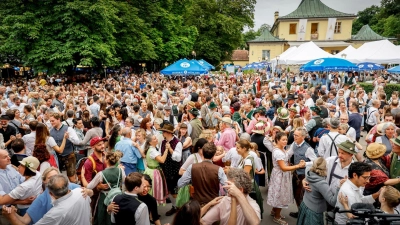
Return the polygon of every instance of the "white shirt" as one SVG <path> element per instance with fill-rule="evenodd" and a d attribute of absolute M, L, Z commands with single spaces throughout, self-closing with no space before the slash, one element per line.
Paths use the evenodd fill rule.
<path fill-rule="evenodd" d="M 32 196 L 38 196 L 42 191 L 42 181 L 40 172 L 36 172 L 35 176 L 29 178 L 29 179 L 22 183 L 10 192 L 9 195 L 12 198 L 18 200 L 22 200 L 28 198 Z M 17 205 L 19 209 L 29 208 L 30 205 Z"/>
<path fill-rule="evenodd" d="M 306 100 L 305 103 L 305 104 L 308 108 L 313 107 L 314 107 L 315 103 L 314 105 L 314 102 L 312 98 L 310 98 Z"/>
<path fill-rule="evenodd" d="M 222 159 L 222 162 L 231 161 L 231 163 L 230 167 L 238 168 L 239 164 L 242 159 L 242 158 L 238 153 L 236 147 L 232 148 L 231 148 Z M 249 151 L 249 155 L 253 157 L 254 159 L 254 164 L 257 171 L 259 171 L 263 169 L 263 166 L 260 160 L 258 160 L 259 158 L 255 152 L 251 151 Z"/>
<path fill-rule="evenodd" d="M 20 103 L 20 105 L 18 106 L 14 104 L 14 105 L 9 108 L 11 109 L 18 109 L 20 113 L 24 113 L 24 106 L 28 104 L 25 103 Z"/>
<path fill-rule="evenodd" d="M 379 112 L 380 111 L 376 108 L 371 106 L 367 111 L 367 116 L 366 123 L 370 125 L 376 125 L 378 121 L 377 120 L 375 113 Z"/>
<path fill-rule="evenodd" d="M 33 152 L 36 138 L 36 131 L 31 131 L 31 133 L 23 136 L 22 139 L 23 140 L 25 145 L 26 153 L 27 156 L 31 156 Z"/>
<path fill-rule="evenodd" d="M 354 128 L 353 127 L 349 127 L 349 128 L 346 134 L 352 138 L 354 140 L 356 140 L 356 132 Z"/>
<path fill-rule="evenodd" d="M 375 201 L 372 196 L 372 195 L 365 196 L 363 195 L 364 187 L 358 187 L 350 180 L 346 180 L 345 182 L 340 189 L 339 193 L 343 193 L 344 196 L 347 196 L 348 200 L 348 205 L 350 206 L 355 203 L 367 203 L 371 204 L 375 202 Z M 348 219 L 348 218 L 345 213 L 337 213 L 336 216 L 335 221 L 339 224 L 345 224 Z M 342 204 L 337 199 L 336 207 L 340 207 L 340 210 L 344 210 L 344 208 Z"/>
<path fill-rule="evenodd" d="M 66 195 L 54 201 L 54 207 L 49 210 L 44 216 L 43 218 L 38 221 L 35 225 L 91 225 L 91 211 L 90 204 L 91 200 L 90 197 L 82 198 L 81 188 L 76 188 Z"/>
<path fill-rule="evenodd" d="M 349 139 L 344 135 L 339 134 L 339 133 L 337 132 L 329 132 L 328 134 L 324 134 L 320 139 L 319 145 L 317 149 L 318 151 L 319 156 L 320 156 L 326 159 L 331 156 L 337 156 L 337 154 L 338 154 L 336 150 L 338 150 L 337 144 L 339 144 L 344 142 Z M 332 141 L 334 138 L 335 142 L 333 146 L 332 144 Z M 339 135 L 337 137 L 338 133 Z M 335 138 L 337 136 L 336 140 Z M 336 145 L 336 149 L 335 147 Z"/>

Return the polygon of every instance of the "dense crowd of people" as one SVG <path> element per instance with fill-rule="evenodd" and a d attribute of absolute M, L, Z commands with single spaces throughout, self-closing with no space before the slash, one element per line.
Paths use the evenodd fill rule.
<path fill-rule="evenodd" d="M 400 121 L 399 92 L 393 92 L 392 96 L 386 96 L 384 89 L 387 82 L 382 76 L 375 75 L 373 93 L 367 93 L 359 86 L 357 74 L 332 72 L 321 74 L 317 73 L 245 74 L 239 69 L 236 73 L 221 73 L 192 77 L 164 77 L 157 73 L 131 74 L 125 72 L 89 82 L 68 84 L 57 77 L 42 77 L 26 81 L 4 82 L 0 87 L 0 186 L 1 224 L 65 224 L 96 225 L 125 224 L 129 221 L 135 224 L 161 224 L 158 208 L 170 203 L 172 207 L 164 216 L 174 216 L 171 225 L 190 224 L 260 224 L 264 217 L 270 215 L 276 224 L 284 225 L 288 224 L 281 212 L 295 202 L 298 212 L 289 212 L 291 217 L 297 218 L 297 224 L 324 224 L 324 213 L 336 207 L 349 211 L 354 203 L 369 203 L 389 214 L 399 214 L 400 194 Z M 331 219 L 342 225 L 355 217 L 350 213 L 338 213 Z M 271 206 L 272 210 L 264 213 L 263 202 Z M 369 146 L 362 146 L 359 142 L 362 136 Z M 259 187 L 267 187 L 268 193 L 261 191 Z"/>

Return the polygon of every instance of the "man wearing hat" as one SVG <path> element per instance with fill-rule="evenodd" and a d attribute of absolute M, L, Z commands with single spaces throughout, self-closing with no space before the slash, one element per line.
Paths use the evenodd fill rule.
<path fill-rule="evenodd" d="M 172 114 L 171 111 L 172 113 L 171 109 L 172 110 L 171 106 L 165 105 L 164 108 L 164 120 L 166 120 L 170 122 L 170 123 L 174 125 L 174 128 L 177 128 L 178 124 L 177 120 L 176 119 Z"/>
<path fill-rule="evenodd" d="M 287 102 L 285 105 L 285 108 L 289 109 L 292 108 L 296 109 L 297 112 L 300 112 L 300 108 L 296 102 L 295 104 L 295 95 L 293 94 L 289 94 L 287 98 L 288 101 Z"/>
<path fill-rule="evenodd" d="M 400 179 L 400 135 L 399 137 L 391 139 L 392 143 L 392 152 L 390 168 L 389 167 L 390 175 L 389 179 Z M 395 184 L 397 185 L 394 185 L 395 188 L 400 191 L 400 184 Z"/>
<path fill-rule="evenodd" d="M 316 106 L 310 108 L 312 112 L 312 119 L 306 124 L 305 125 L 306 128 L 309 133 L 309 136 L 312 137 L 314 136 L 316 130 L 319 128 L 323 127 L 322 124 L 322 120 L 323 120 L 320 116 L 321 112 L 322 112 L 320 107 Z M 310 143 L 311 147 L 315 148 L 316 144 L 316 143 L 311 141 Z"/>
<path fill-rule="evenodd" d="M 211 102 L 208 107 L 209 108 L 209 112 L 205 118 L 207 124 L 209 128 L 213 128 L 217 126 L 218 126 L 218 118 L 221 118 L 222 116 L 217 110 L 218 105 L 214 102 Z"/>
<path fill-rule="evenodd" d="M 199 118 L 197 118 L 199 114 L 199 110 L 197 108 L 193 108 L 188 111 L 189 115 L 190 125 L 192 129 L 190 136 L 193 142 L 192 145 L 194 146 L 196 143 L 203 129 L 204 129 L 201 122 Z"/>
<path fill-rule="evenodd" d="M 283 107 L 279 107 L 277 111 L 277 117 L 274 123 L 275 126 L 278 126 L 281 127 L 284 131 L 288 125 L 289 113 L 288 109 L 287 109 Z"/>
<path fill-rule="evenodd" d="M 254 127 L 258 121 L 265 121 L 263 122 L 268 123 L 270 122 L 269 118 L 265 117 L 266 116 L 266 112 L 267 110 L 262 106 L 260 106 L 254 111 L 253 115 L 254 119 L 251 120 L 249 125 L 247 120 L 242 123 L 244 123 L 244 127 L 246 131 L 248 134 L 252 134 L 252 131 Z"/>
<path fill-rule="evenodd" d="M 231 148 L 235 147 L 236 139 L 237 135 L 235 130 L 232 129 L 233 122 L 231 118 L 227 117 L 223 117 L 220 121 L 220 126 L 221 134 L 220 138 L 216 144 L 217 146 L 221 146 L 224 147 L 225 152 L 229 151 Z"/>
<path fill-rule="evenodd" d="M 158 129 L 163 132 L 164 139 L 161 145 L 161 154 L 164 154 L 165 150 L 169 152 L 165 161 L 161 166 L 166 180 L 168 191 L 170 195 L 170 199 L 172 204 L 172 209 L 166 212 L 166 216 L 170 216 L 177 212 L 176 204 L 177 190 L 177 184 L 180 177 L 179 174 L 179 170 L 181 166 L 182 152 L 182 148 L 183 148 L 182 144 L 178 138 L 173 135 L 174 129 L 173 125 L 169 123 L 165 123 L 161 129 Z"/>
<path fill-rule="evenodd" d="M 341 183 L 345 181 L 349 173 L 349 167 L 354 161 L 352 157 L 358 153 L 355 150 L 355 144 L 347 140 L 337 145 L 338 147 L 338 156 L 334 156 L 325 158 L 327 165 L 327 173 L 326 180 L 329 184 L 331 193 L 336 193 L 337 189 L 339 188 Z M 307 191 L 311 191 L 308 185 L 307 177 L 303 181 L 303 186 Z M 309 170 L 313 163 L 314 162 L 306 162 L 307 167 L 306 172 Z"/>
<path fill-rule="evenodd" d="M 206 119 L 211 112 L 210 113 L 211 108 L 209 107 L 211 103 L 212 99 L 211 95 L 206 97 L 204 97 L 203 96 L 201 100 L 203 105 L 201 106 L 201 110 L 200 108 L 202 118 L 207 125 L 208 128 L 209 126 L 209 124 L 207 120 Z"/>

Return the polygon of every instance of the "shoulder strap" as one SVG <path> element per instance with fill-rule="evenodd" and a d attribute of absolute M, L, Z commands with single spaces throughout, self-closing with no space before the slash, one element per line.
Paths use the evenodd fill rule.
<path fill-rule="evenodd" d="M 93 170 L 96 174 L 98 173 L 96 169 L 96 164 L 94 158 L 91 156 L 89 156 L 88 159 L 92 162 Z"/>
<path fill-rule="evenodd" d="M 334 172 L 337 164 L 336 160 L 337 162 L 338 157 L 336 157 L 334 161 L 334 163 L 331 169 L 329 178 L 328 185 L 330 185 L 332 180 L 333 175 L 334 177 Z"/>
<path fill-rule="evenodd" d="M 193 154 L 195 158 L 195 163 L 198 163 L 198 160 L 196 154 Z"/>
<path fill-rule="evenodd" d="M 317 134 L 316 137 L 317 137 L 322 133 L 328 129 L 323 128 L 325 129 L 321 129 L 323 130 Z"/>
<path fill-rule="evenodd" d="M 366 122 L 367 122 L 373 112 L 374 112 L 378 110 L 373 110 L 371 113 L 370 111 L 367 117 Z M 368 110 L 369 112 L 369 109 Z"/>
<path fill-rule="evenodd" d="M 327 135 L 332 141 L 330 148 L 330 157 L 332 153 L 332 148 L 334 145 L 336 153 L 338 156 L 337 146 L 336 148 L 335 142 L 336 138 L 340 135 L 338 133 L 334 138 L 333 140 L 332 138 L 328 133 Z"/>

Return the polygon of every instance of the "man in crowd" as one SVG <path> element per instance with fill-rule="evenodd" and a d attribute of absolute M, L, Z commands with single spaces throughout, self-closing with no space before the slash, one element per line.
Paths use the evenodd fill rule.
<path fill-rule="evenodd" d="M 323 157 L 326 159 L 331 156 L 337 156 L 338 154 L 338 149 L 337 144 L 344 142 L 349 139 L 346 136 L 338 133 L 338 130 L 340 123 L 339 119 L 334 117 L 334 118 L 329 119 L 329 124 L 328 122 L 327 126 L 330 131 L 330 132 L 320 138 L 320 140 L 318 148 L 318 152 L 319 156 Z"/>
<path fill-rule="evenodd" d="M 164 215 L 170 216 L 177 212 L 176 204 L 177 190 L 177 184 L 180 177 L 179 174 L 179 170 L 181 166 L 182 150 L 182 144 L 177 137 L 174 136 L 174 129 L 173 125 L 169 123 L 165 123 L 161 129 L 159 130 L 163 132 L 164 139 L 161 145 L 161 154 L 164 154 L 165 150 L 169 152 L 165 161 L 161 166 L 162 169 L 165 176 L 166 181 L 168 190 L 170 195 L 169 196 L 172 204 L 172 208 Z"/>
<path fill-rule="evenodd" d="M 235 147 L 236 139 L 236 134 L 235 130 L 232 129 L 233 122 L 232 119 L 231 119 L 227 117 L 223 117 L 220 122 L 221 138 L 217 141 L 216 146 L 221 146 L 224 148 L 225 152 L 229 151 L 231 148 Z"/>
<path fill-rule="evenodd" d="M 216 152 L 216 147 L 214 143 L 210 142 L 202 146 L 202 151 L 204 158 L 203 162 L 190 165 L 185 172 L 178 182 L 178 187 L 180 188 L 191 183 L 195 190 L 193 197 L 196 200 L 202 205 L 206 204 L 215 198 L 219 196 L 219 185 L 225 185 L 226 180 L 226 176 L 222 167 L 213 164 L 212 160 Z"/>
<path fill-rule="evenodd" d="M 71 182 L 76 183 L 76 157 L 74 151 L 74 144 L 79 144 L 80 141 L 74 129 L 65 125 L 61 124 L 61 116 L 57 113 L 53 113 L 50 117 L 50 121 L 53 127 L 50 131 L 50 134 L 54 139 L 58 146 L 61 146 L 64 138 L 64 133 L 68 133 L 69 138 L 66 141 L 65 147 L 62 153 L 58 154 L 59 165 L 61 170 L 65 169 L 69 178 Z"/>
<path fill-rule="evenodd" d="M 26 153 L 28 156 L 32 155 L 34 148 L 36 137 L 36 128 L 38 124 L 38 121 L 34 120 L 34 121 L 29 122 L 29 127 L 31 131 L 30 133 L 23 136 L 22 139 L 24 142 L 26 149 Z"/>
<path fill-rule="evenodd" d="M 18 132 L 18 131 L 15 127 L 10 125 L 9 123 L 10 119 L 9 116 L 5 115 L 2 115 L 0 118 L 1 127 L 0 132 L 3 135 L 4 141 L 5 146 L 10 153 L 12 153 L 11 148 L 11 142 L 16 139 Z"/>
<path fill-rule="evenodd" d="M 148 209 L 147 205 L 137 199 L 138 194 L 142 193 L 145 182 L 143 175 L 137 172 L 132 172 L 126 176 L 124 184 L 125 184 L 126 189 L 125 193 L 115 196 L 112 203 L 107 207 L 107 211 L 111 213 L 111 221 L 117 225 L 125 225 L 127 221 L 131 221 L 134 217 L 134 224 L 146 225 L 150 225 Z M 118 209 L 117 213 L 114 213 L 114 206 L 117 205 Z"/>
<path fill-rule="evenodd" d="M 379 197 L 380 192 L 377 192 L 371 195 L 365 196 L 363 194 L 363 188 L 369 181 L 371 177 L 371 173 L 372 169 L 370 165 L 366 163 L 360 162 L 355 162 L 350 165 L 348 172 L 348 178 L 343 184 L 339 192 L 339 196 L 342 195 L 348 199 L 348 206 L 351 207 L 355 203 L 366 203 L 371 204 L 375 202 L 375 199 Z M 347 219 L 347 214 L 343 213 L 337 213 L 334 221 L 338 224 L 346 224 Z M 346 210 L 342 204 L 338 200 L 336 203 L 336 207 L 339 207 L 339 210 Z"/>
<path fill-rule="evenodd" d="M 312 112 L 312 119 L 307 122 L 307 124 L 305 124 L 305 128 L 306 128 L 308 132 L 310 137 L 313 137 L 317 129 L 323 127 L 322 124 L 322 120 L 323 120 L 320 115 L 321 115 L 322 111 L 320 107 L 316 106 L 310 108 Z M 312 147 L 314 148 L 316 144 L 315 142 L 310 142 L 311 146 Z"/>
<path fill-rule="evenodd" d="M 143 152 L 139 151 L 137 142 L 133 142 L 131 138 L 132 132 L 131 128 L 127 127 L 126 127 L 122 129 L 121 134 L 124 137 L 115 145 L 115 149 L 120 151 L 124 154 L 120 161 L 123 166 L 125 167 L 125 174 L 128 174 L 132 172 L 136 172 L 137 170 L 137 166 L 138 160 L 145 157 Z"/>
<path fill-rule="evenodd" d="M 204 129 L 200 120 L 198 117 L 199 115 L 199 110 L 195 108 L 193 108 L 188 111 L 189 115 L 190 124 L 192 129 L 191 132 L 190 136 L 192 140 L 192 145 L 194 146 L 196 143 L 203 129 Z"/>
<path fill-rule="evenodd" d="M 359 142 L 361 135 L 361 128 L 362 122 L 364 117 L 359 113 L 359 104 L 356 102 L 352 102 L 350 103 L 349 104 L 349 109 L 351 113 L 349 116 L 348 121 L 349 126 L 353 128 L 355 130 L 356 136 L 356 141 Z"/>

